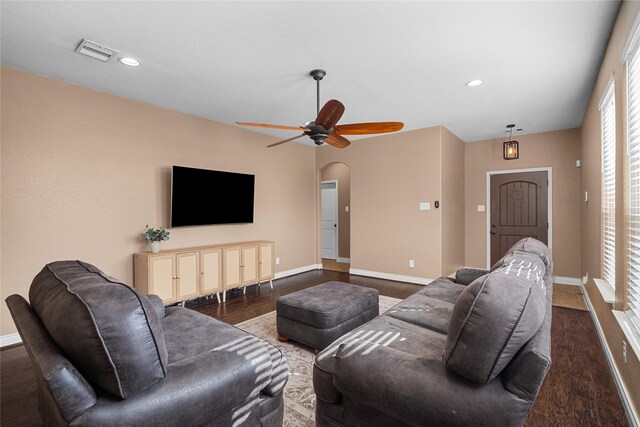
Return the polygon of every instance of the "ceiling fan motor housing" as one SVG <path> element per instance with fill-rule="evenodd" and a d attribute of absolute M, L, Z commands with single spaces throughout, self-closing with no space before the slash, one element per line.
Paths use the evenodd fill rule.
<path fill-rule="evenodd" d="M 317 124 L 314 122 L 308 122 L 307 125 L 308 131 L 305 132 L 314 142 L 317 145 L 322 145 L 326 139 L 333 129 L 327 130 L 322 126 Z"/>
<path fill-rule="evenodd" d="M 314 142 L 317 145 L 322 145 L 325 141 L 325 139 L 329 136 L 326 134 L 311 134 L 310 137 Z"/>

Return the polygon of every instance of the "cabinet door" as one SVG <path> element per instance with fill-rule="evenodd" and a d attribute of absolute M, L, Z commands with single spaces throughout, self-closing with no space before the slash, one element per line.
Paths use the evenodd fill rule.
<path fill-rule="evenodd" d="M 272 243 L 261 243 L 259 246 L 259 280 L 262 281 L 268 280 L 273 278 L 275 269 L 274 244 Z"/>
<path fill-rule="evenodd" d="M 176 254 L 177 276 L 177 300 L 185 300 L 194 297 L 198 295 L 199 271 L 199 257 L 197 252 L 193 252 L 189 253 L 182 253 Z"/>
<path fill-rule="evenodd" d="M 242 254 L 242 281 L 243 285 L 250 284 L 258 282 L 258 244 L 254 245 L 243 245 L 241 250 Z"/>
<path fill-rule="evenodd" d="M 240 268 L 241 264 L 241 250 L 240 246 L 235 246 L 231 247 L 227 247 L 223 248 L 223 289 L 229 289 L 239 287 L 242 285 L 241 280 Z"/>
<path fill-rule="evenodd" d="M 149 256 L 149 285 L 148 289 L 150 294 L 156 294 L 162 299 L 164 303 L 176 302 L 176 293 L 174 275 L 174 271 L 175 267 L 174 262 L 174 256 L 170 254 L 168 255 Z"/>
<path fill-rule="evenodd" d="M 204 250 L 200 252 L 200 269 L 201 277 L 200 286 L 201 284 L 200 293 L 203 294 L 208 294 L 221 291 L 222 289 L 221 285 L 222 257 L 221 249 L 211 249 L 209 250 Z"/>

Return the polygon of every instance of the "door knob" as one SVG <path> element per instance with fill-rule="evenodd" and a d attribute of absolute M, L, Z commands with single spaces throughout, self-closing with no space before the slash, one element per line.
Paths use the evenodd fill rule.
<path fill-rule="evenodd" d="M 495 231 L 491 231 L 490 233 L 491 235 L 495 235 L 497 233 Z"/>

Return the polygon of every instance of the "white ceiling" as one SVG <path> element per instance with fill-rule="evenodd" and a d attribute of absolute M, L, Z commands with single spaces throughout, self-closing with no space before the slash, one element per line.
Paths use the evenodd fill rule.
<path fill-rule="evenodd" d="M 341 100 L 347 109 L 340 123 L 375 121 L 404 121 L 406 131 L 441 124 L 466 141 L 504 136 L 505 124 L 515 123 L 527 133 L 580 127 L 619 5 L 619 1 L 443 2 L 243 2 L 17 2 L 1 1 L 1 64 L 229 124 L 239 120 L 300 126 L 316 117 L 315 83 L 307 74 L 313 68 L 324 68 L 328 73 L 321 85 L 321 102 L 334 98 Z M 115 61 L 104 63 L 73 52 L 83 37 L 110 47 L 142 61 L 140 68 L 129 68 Z M 483 79 L 485 84 L 471 89 L 464 84 L 471 79 Z M 264 131 L 282 138 L 292 136 L 291 131 Z"/>

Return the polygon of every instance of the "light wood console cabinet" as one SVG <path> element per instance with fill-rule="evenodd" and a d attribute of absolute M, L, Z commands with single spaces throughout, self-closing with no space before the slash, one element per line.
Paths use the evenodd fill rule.
<path fill-rule="evenodd" d="M 226 290 L 243 287 L 245 292 L 248 285 L 269 281 L 272 290 L 275 271 L 275 260 L 274 241 L 254 241 L 246 242 L 162 251 L 158 253 L 134 253 L 134 286 L 145 294 L 158 294 L 166 305 L 200 296 L 207 296 L 215 294 L 219 303 L 222 292 L 222 301 L 226 302 Z"/>

